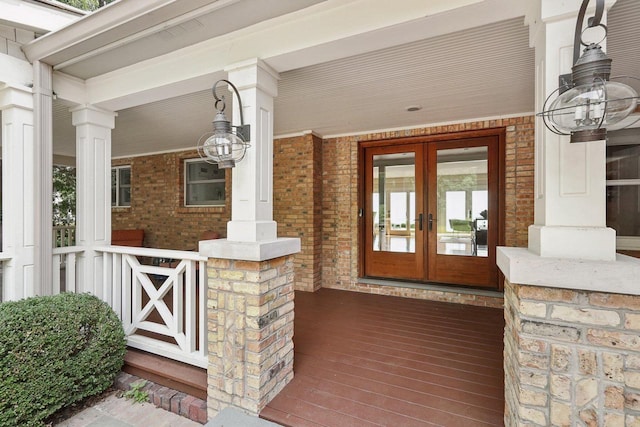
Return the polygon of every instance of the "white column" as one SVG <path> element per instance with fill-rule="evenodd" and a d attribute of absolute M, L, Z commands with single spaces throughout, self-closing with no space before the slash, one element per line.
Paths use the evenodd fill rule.
<path fill-rule="evenodd" d="M 546 129 L 540 116 L 536 119 L 535 178 L 535 222 L 529 229 L 529 250 L 540 256 L 549 257 L 603 260 L 615 260 L 616 231 L 606 227 L 605 141 L 570 144 L 568 136 L 559 136 Z M 531 43 L 535 47 L 536 77 L 536 112 L 541 112 L 546 97 L 558 87 L 558 75 L 571 73 L 574 33 L 581 0 L 560 2 L 556 0 L 541 0 L 539 10 L 527 17 L 531 27 Z M 587 17 L 592 16 L 595 2 L 591 1 L 591 13 L 587 12 Z M 607 1 L 607 8 L 612 6 L 615 1 Z"/>
<path fill-rule="evenodd" d="M 5 263 L 3 274 L 3 300 L 15 300 L 36 295 L 35 281 L 36 259 L 35 241 L 36 171 L 37 166 L 33 124 L 33 98 L 32 91 L 29 87 L 4 85 L 0 87 L 0 109 L 2 113 L 2 205 L 3 209 L 2 234 L 3 252 L 11 256 L 11 260 Z"/>
<path fill-rule="evenodd" d="M 116 113 L 87 105 L 72 109 L 72 122 L 76 129 L 76 161 L 77 173 L 76 236 L 77 244 L 85 249 L 78 261 L 78 292 L 89 292 L 102 298 L 102 256 L 93 249 L 97 246 L 110 245 L 111 235 L 111 131 L 115 126 Z"/>
<path fill-rule="evenodd" d="M 232 82 L 239 91 L 242 103 L 245 124 L 251 124 L 251 145 L 242 161 L 238 162 L 232 172 L 232 217 L 227 226 L 227 238 L 200 242 L 200 253 L 210 258 L 219 258 L 236 260 L 261 261 L 277 258 L 299 252 L 301 247 L 299 238 L 277 238 L 277 225 L 273 218 L 273 99 L 277 92 L 277 73 L 260 60 L 254 59 L 228 69 L 228 80 Z M 234 125 L 240 124 L 238 114 L 234 114 Z M 237 108 L 236 101 L 233 108 Z"/>
<path fill-rule="evenodd" d="M 231 241 L 245 242 L 274 241 L 277 237 L 277 225 L 273 218 L 273 99 L 277 94 L 277 73 L 261 61 L 256 59 L 227 70 L 229 79 L 238 89 L 242 103 L 245 124 L 251 124 L 251 146 L 247 151 L 245 158 L 236 165 L 232 173 L 232 217 L 227 226 L 227 239 Z M 240 125 L 237 110 L 234 114 L 234 124 Z M 237 102 L 233 102 L 234 109 L 237 109 Z"/>
<path fill-rule="evenodd" d="M 34 170 L 35 178 L 35 188 L 36 200 L 35 211 L 36 269 L 35 282 L 40 294 L 49 295 L 53 293 L 53 284 L 51 276 L 53 270 L 52 255 L 53 242 L 52 233 L 53 152 L 52 107 L 52 67 L 36 60 L 33 65 L 34 84 L 33 88 L 34 108 L 34 136 L 36 153 L 35 158 L 37 165 Z"/>

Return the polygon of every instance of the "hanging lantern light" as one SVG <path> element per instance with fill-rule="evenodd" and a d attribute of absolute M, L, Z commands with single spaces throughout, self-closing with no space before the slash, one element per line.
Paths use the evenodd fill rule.
<path fill-rule="evenodd" d="M 606 139 L 606 131 L 626 127 L 622 121 L 635 111 L 638 104 L 638 94 L 633 88 L 623 83 L 610 81 L 611 65 L 612 61 L 604 52 L 599 44 L 595 43 L 586 44 L 582 39 L 582 27 L 589 0 L 583 0 L 579 13 L 575 31 L 572 74 L 560 76 L 560 86 L 545 101 L 542 112 L 537 114 L 543 118 L 545 126 L 555 134 L 571 136 L 570 142 L 586 142 Z M 604 10 L 604 0 L 596 0 L 596 14 L 588 20 L 588 28 L 600 27 L 604 29 L 606 39 L 607 27 L 600 23 Z M 556 92 L 560 95 L 546 108 L 551 98 Z M 580 45 L 587 46 L 579 58 Z"/>
<path fill-rule="evenodd" d="M 217 111 L 213 123 L 213 131 L 203 134 L 198 143 L 198 150 L 200 157 L 209 163 L 217 164 L 219 168 L 233 168 L 237 162 L 241 161 L 244 157 L 250 141 L 250 125 L 244 124 L 242 103 L 237 89 L 232 83 L 227 80 L 222 79 L 215 83 L 212 90 L 215 101 L 214 105 Z M 224 112 L 226 107 L 224 96 L 218 97 L 216 91 L 217 85 L 222 82 L 227 83 L 234 91 L 238 100 L 241 123 L 241 126 L 232 126 Z"/>

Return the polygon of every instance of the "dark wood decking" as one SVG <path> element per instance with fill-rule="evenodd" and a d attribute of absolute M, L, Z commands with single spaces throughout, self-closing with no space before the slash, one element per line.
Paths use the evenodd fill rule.
<path fill-rule="evenodd" d="M 260 413 L 262 417 L 287 426 L 370 426 L 374 425 L 397 426 L 503 426 L 504 394 L 502 360 L 503 362 L 503 310 L 324 289 L 314 293 L 296 293 L 294 380 Z"/>

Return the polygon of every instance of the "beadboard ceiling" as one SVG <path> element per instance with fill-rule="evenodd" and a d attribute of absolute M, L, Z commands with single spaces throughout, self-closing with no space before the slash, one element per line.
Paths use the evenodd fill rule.
<path fill-rule="evenodd" d="M 282 72 L 275 104 L 274 133 L 278 136 L 313 131 L 324 137 L 389 129 L 414 127 L 440 123 L 534 112 L 534 50 L 529 47 L 529 29 L 524 23 L 524 16 L 508 20 L 319 64 Z M 201 134 L 208 131 L 213 117 L 213 100 L 210 91 L 206 90 L 119 111 L 112 137 L 112 153 L 115 158 L 181 149 L 194 148 Z M 619 0 L 609 14 L 608 52 L 614 60 L 614 74 L 640 75 L 640 33 L 636 30 L 640 18 L 640 0 Z M 57 154 L 75 156 L 75 135 L 67 105 L 61 101 L 54 101 L 54 150 Z M 406 111 L 410 106 L 420 106 L 418 111 Z"/>

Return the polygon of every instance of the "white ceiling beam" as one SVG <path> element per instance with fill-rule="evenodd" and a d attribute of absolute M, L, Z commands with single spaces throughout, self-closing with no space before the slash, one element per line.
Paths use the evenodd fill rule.
<path fill-rule="evenodd" d="M 495 4 L 497 0 L 404 0 L 400 3 L 383 0 L 330 0 L 284 16 L 276 18 L 218 37 L 87 80 L 89 102 L 111 110 L 139 105 L 139 100 L 134 98 L 139 93 L 173 85 L 179 82 L 193 82 L 190 92 L 207 89 L 214 80 L 206 77 L 218 73 L 229 65 L 253 58 L 260 58 L 272 65 L 270 59 L 290 55 L 286 61 L 275 61 L 279 72 L 286 71 L 287 64 L 297 64 L 291 55 L 295 52 L 308 58 L 300 61 L 310 66 L 308 50 L 375 33 L 377 36 L 368 40 L 369 46 L 359 46 L 360 52 L 373 50 L 385 46 L 376 43 L 385 39 L 386 31 L 401 32 L 399 26 L 456 9 L 484 3 Z M 346 53 L 334 50 L 334 57 L 323 55 L 317 62 L 340 58 L 353 52 Z M 467 25 L 480 26 L 471 12 Z M 500 3 L 514 2 L 520 4 L 523 0 L 499 0 Z M 440 25 L 443 31 L 447 26 Z"/>

